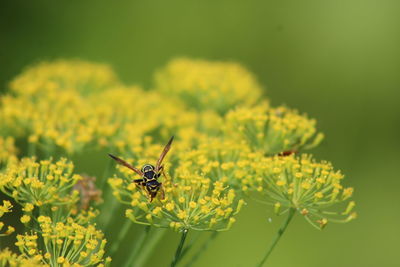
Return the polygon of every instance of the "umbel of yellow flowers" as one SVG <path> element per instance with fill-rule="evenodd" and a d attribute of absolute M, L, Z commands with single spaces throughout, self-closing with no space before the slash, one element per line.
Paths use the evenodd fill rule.
<path fill-rule="evenodd" d="M 181 99 L 189 108 L 193 108 L 199 111 L 210 110 L 216 111 L 220 114 L 224 114 L 230 109 L 238 105 L 251 106 L 259 101 L 262 95 L 262 89 L 253 75 L 239 64 L 231 62 L 213 62 L 202 60 L 193 60 L 184 58 L 180 58 L 172 61 L 163 69 L 156 73 L 155 78 L 156 88 L 167 95 Z"/>
<path fill-rule="evenodd" d="M 54 163 L 50 160 L 43 160 L 38 162 L 33 158 L 24 158 L 20 161 L 17 160 L 9 162 L 5 171 L 0 173 L 0 190 L 11 197 L 17 202 L 23 205 L 29 204 L 37 206 L 41 206 L 45 204 L 56 203 L 67 204 L 75 203 L 78 199 L 78 192 L 71 193 L 72 186 L 82 177 L 73 173 L 73 164 L 65 159 L 62 159 Z"/>
<path fill-rule="evenodd" d="M 349 202 L 340 213 L 331 208 L 336 204 L 343 203 L 351 197 L 354 189 L 350 187 L 346 188 L 340 183 L 344 177 L 339 171 L 335 171 L 330 163 L 325 161 L 318 162 L 308 155 L 303 154 L 300 158 L 293 155 L 285 157 L 278 156 L 265 158 L 260 163 L 258 167 L 259 173 L 255 186 L 257 191 L 261 192 L 264 197 L 264 201 L 274 206 L 275 212 L 279 214 L 286 212 L 288 208 L 293 208 L 303 215 L 307 221 L 317 228 L 324 228 L 328 222 L 348 222 L 356 217 L 356 213 L 351 212 L 355 205 L 354 201 Z"/>
<path fill-rule="evenodd" d="M 35 228 L 27 233 L 17 235 L 16 245 L 20 248 L 21 255 L 10 254 L 7 250 L 2 251 L 3 260 L 13 266 L 35 266 L 34 264 L 39 262 L 45 266 L 101 266 L 109 263 L 110 259 L 104 259 L 104 247 L 106 242 L 101 231 L 95 229 L 94 225 L 89 222 L 97 215 L 93 210 L 77 212 L 77 202 L 80 194 L 72 188 L 81 177 L 73 173 L 73 164 L 65 159 L 61 159 L 55 162 L 48 160 L 37 161 L 33 158 L 23 158 L 19 160 L 12 158 L 0 174 L 0 189 L 22 206 L 23 215 L 19 220 L 29 229 Z M 5 200 L 0 208 L 0 218 L 3 214 L 11 212 L 12 204 Z M 7 230 L 0 235 L 10 235 L 15 229 L 9 225 Z M 5 225 L 0 221 L 0 230 Z M 36 214 L 48 214 L 48 216 Z M 39 228 L 33 227 L 38 224 Z M 33 213 L 35 208 L 37 212 Z"/>
<path fill-rule="evenodd" d="M 210 179 L 192 173 L 186 172 L 174 178 L 173 183 L 169 181 L 164 183 L 165 196 L 164 200 L 160 198 L 150 203 L 147 194 L 138 186 L 131 182 L 130 178 L 121 178 L 115 177 L 109 179 L 109 183 L 112 187 L 114 191 L 114 195 L 121 202 L 130 206 L 126 211 L 126 216 L 132 221 L 140 224 L 151 225 L 158 227 L 169 227 L 177 231 L 186 229 L 201 230 L 213 230 L 220 231 L 229 229 L 235 221 L 233 216 L 239 212 L 243 204 L 243 200 L 237 198 L 235 190 L 229 189 L 223 182 L 219 181 L 213 183 Z"/>

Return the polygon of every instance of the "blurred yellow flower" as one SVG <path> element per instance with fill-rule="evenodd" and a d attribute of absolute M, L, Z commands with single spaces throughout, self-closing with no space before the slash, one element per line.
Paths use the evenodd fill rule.
<path fill-rule="evenodd" d="M 5 166 L 7 165 L 8 161 L 12 160 L 16 160 L 17 149 L 16 148 L 14 142 L 14 138 L 12 137 L 4 137 L 0 136 L 0 170 Z"/>
<path fill-rule="evenodd" d="M 84 95 L 96 92 L 119 85 L 119 81 L 115 74 L 107 64 L 98 64 L 77 60 L 59 60 L 51 62 L 44 62 L 31 66 L 18 76 L 9 84 L 12 91 L 22 96 L 33 97 L 41 97 L 47 94 L 67 90 L 76 91 Z"/>
<path fill-rule="evenodd" d="M 238 105 L 252 105 L 258 102 L 262 94 L 262 89 L 251 72 L 248 71 L 239 64 L 231 62 L 225 62 L 185 59 L 187 58 L 174 59 L 163 69 L 156 74 L 155 79 L 156 84 L 155 88 L 159 90 L 170 97 L 177 97 L 186 103 L 189 108 L 193 108 L 199 111 L 208 110 L 214 110 L 221 114 L 225 113 L 230 109 Z"/>
<path fill-rule="evenodd" d="M 6 248 L 0 251 L 0 266 L 4 267 L 8 266 L 13 267 L 50 267 L 50 265 L 41 263 L 41 258 L 28 256 L 23 254 L 22 255 L 18 255 L 12 252 L 7 248 Z"/>
<path fill-rule="evenodd" d="M 226 117 L 227 122 L 226 129 L 226 134 L 231 135 L 239 135 L 240 140 L 245 140 L 254 151 L 261 151 L 266 155 L 274 155 L 286 152 L 289 150 L 295 152 L 301 149 L 309 149 L 319 144 L 323 137 L 322 133 L 318 133 L 315 127 L 316 121 L 304 115 L 299 115 L 297 111 L 288 109 L 284 107 L 272 108 L 265 104 L 256 106 L 237 108 L 229 112 Z"/>

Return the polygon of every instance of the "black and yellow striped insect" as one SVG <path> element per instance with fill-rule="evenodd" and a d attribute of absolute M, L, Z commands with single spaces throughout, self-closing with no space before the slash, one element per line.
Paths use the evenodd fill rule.
<path fill-rule="evenodd" d="M 108 155 L 118 163 L 130 169 L 142 177 L 141 178 L 133 180 L 133 182 L 142 187 L 148 194 L 150 202 L 156 197 L 158 192 L 162 193 L 161 194 L 161 198 L 164 199 L 164 190 L 161 182 L 157 180 L 162 173 L 166 177 L 164 170 L 164 165 L 161 164 L 163 160 L 170 149 L 174 137 L 172 136 L 163 150 L 155 166 L 149 164 L 145 164 L 140 170 L 134 167 L 125 161 L 111 154 Z"/>

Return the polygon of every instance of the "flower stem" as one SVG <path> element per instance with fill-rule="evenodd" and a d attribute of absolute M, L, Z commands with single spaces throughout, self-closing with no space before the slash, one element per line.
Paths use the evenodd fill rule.
<path fill-rule="evenodd" d="M 296 209 L 294 208 L 290 208 L 286 220 L 285 220 L 276 234 L 271 244 L 263 258 L 261 262 L 256 266 L 261 267 L 262 267 L 265 262 L 266 261 L 278 242 L 285 231 L 288 225 L 292 219 L 295 213 Z"/>
<path fill-rule="evenodd" d="M 189 229 L 184 229 L 182 233 L 181 239 L 176 251 L 175 256 L 171 264 L 171 267 L 175 267 L 178 262 L 180 259 L 183 246 L 187 236 L 188 230 Z"/>

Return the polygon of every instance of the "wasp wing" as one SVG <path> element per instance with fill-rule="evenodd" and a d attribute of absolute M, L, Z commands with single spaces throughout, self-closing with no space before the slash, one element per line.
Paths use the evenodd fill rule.
<path fill-rule="evenodd" d="M 142 177 L 143 175 L 143 173 L 138 169 L 134 167 L 125 161 L 111 154 L 108 154 L 110 157 L 114 159 L 117 163 L 126 167 L 130 169 L 135 172 Z"/>
<path fill-rule="evenodd" d="M 172 142 L 174 138 L 174 136 L 172 136 L 165 147 L 164 148 L 164 149 L 161 154 L 157 162 L 156 167 L 155 169 L 158 174 L 158 172 L 161 166 L 163 160 L 170 149 Z"/>

